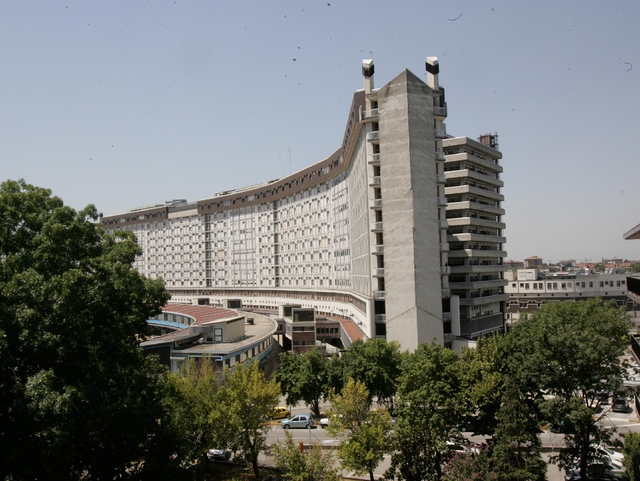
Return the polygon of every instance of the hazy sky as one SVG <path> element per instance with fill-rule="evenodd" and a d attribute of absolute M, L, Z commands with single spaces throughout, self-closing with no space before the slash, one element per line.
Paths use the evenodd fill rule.
<path fill-rule="evenodd" d="M 508 258 L 521 260 L 533 254 L 552 261 L 568 258 L 597 260 L 613 256 L 640 260 L 640 241 L 623 241 L 622 235 L 640 222 L 640 3 L 636 1 L 380 1 L 376 0 L 280 1 L 52 1 L 0 0 L 0 179 L 24 178 L 30 183 L 49 188 L 75 209 L 93 202 L 106 216 L 175 198 L 198 200 L 222 191 L 277 178 L 324 159 L 341 145 L 353 92 L 362 87 L 361 60 L 373 56 L 376 68 L 375 85 L 382 86 L 406 68 L 423 78 L 425 56 L 440 57 L 440 82 L 447 90 L 447 133 L 472 137 L 497 131 L 503 156 Z"/>

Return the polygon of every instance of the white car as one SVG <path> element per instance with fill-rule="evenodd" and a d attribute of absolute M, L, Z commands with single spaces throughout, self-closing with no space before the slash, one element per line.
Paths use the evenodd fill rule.
<path fill-rule="evenodd" d="M 219 460 L 226 461 L 230 459 L 231 453 L 225 449 L 210 449 L 207 453 L 207 457 L 210 461 L 214 461 Z"/>
<path fill-rule="evenodd" d="M 596 446 L 596 451 L 603 456 L 618 464 L 622 465 L 624 459 L 624 455 L 621 452 L 615 451 L 607 447 L 602 445 Z"/>
<path fill-rule="evenodd" d="M 329 424 L 330 423 L 330 419 L 327 417 L 325 417 L 320 419 L 320 424 L 322 428 L 326 428 Z"/>

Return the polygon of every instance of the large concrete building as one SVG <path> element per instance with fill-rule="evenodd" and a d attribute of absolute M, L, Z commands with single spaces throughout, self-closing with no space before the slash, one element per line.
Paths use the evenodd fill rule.
<path fill-rule="evenodd" d="M 318 315 L 356 325 L 364 337 L 382 336 L 399 341 L 404 349 L 415 349 L 419 343 L 435 341 L 449 345 L 503 328 L 504 284 L 502 221 L 500 166 L 496 135 L 484 135 L 478 140 L 447 135 L 444 120 L 448 114 L 444 90 L 439 84 L 439 64 L 435 57 L 426 58 L 427 83 L 406 69 L 382 88 L 374 88 L 374 61 L 363 61 L 364 89 L 354 93 L 342 144 L 331 156 L 292 175 L 240 189 L 229 190 L 196 202 L 177 201 L 136 209 L 101 219 L 106 230 L 126 229 L 135 233 L 143 252 L 135 267 L 151 278 L 163 277 L 175 303 L 222 305 L 225 299 L 240 299 L 243 307 L 272 310 L 291 304 L 314 309 Z"/>

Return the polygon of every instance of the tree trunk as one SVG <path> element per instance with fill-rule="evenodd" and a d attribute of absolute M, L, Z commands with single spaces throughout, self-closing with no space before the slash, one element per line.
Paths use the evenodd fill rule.
<path fill-rule="evenodd" d="M 257 455 L 252 455 L 252 464 L 255 477 L 257 480 L 259 477 L 258 459 Z"/>
<path fill-rule="evenodd" d="M 370 477 L 370 481 L 375 481 L 374 474 L 374 473 L 373 469 L 370 469 L 369 472 Z"/>

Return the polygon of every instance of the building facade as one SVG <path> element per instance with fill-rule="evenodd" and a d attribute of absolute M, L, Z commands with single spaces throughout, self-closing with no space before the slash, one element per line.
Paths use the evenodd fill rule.
<path fill-rule="evenodd" d="M 578 301 L 598 297 L 606 301 L 613 300 L 619 307 L 623 307 L 631 314 L 633 322 L 637 325 L 640 321 L 640 306 L 635 299 L 629 298 L 627 294 L 631 284 L 640 282 L 640 275 L 632 277 L 625 273 L 590 273 L 586 274 L 566 273 L 554 273 L 546 274 L 533 268 L 508 271 L 506 275 L 507 281 L 506 291 L 509 298 L 506 314 L 506 323 L 510 324 L 518 320 L 523 314 L 534 312 L 546 303 L 557 301 Z"/>
<path fill-rule="evenodd" d="M 504 284 L 503 273 L 502 200 L 497 136 L 483 136 L 479 141 L 447 135 L 444 122 L 447 112 L 444 89 L 439 85 L 439 63 L 436 57 L 426 57 L 427 83 L 406 70 L 379 89 L 374 88 L 374 61 L 363 61 L 364 90 L 355 91 L 341 147 L 326 159 L 289 176 L 240 189 L 229 190 L 196 202 L 175 201 L 102 218 L 103 227 L 110 232 L 123 229 L 134 232 L 143 251 L 135 266 L 149 278 L 162 277 L 175 303 L 222 305 L 225 298 L 241 299 L 243 307 L 276 311 L 280 305 L 294 304 L 315 310 L 318 315 L 354 324 L 368 338 L 380 336 L 399 341 L 403 349 L 414 350 L 419 343 L 434 341 L 450 345 L 459 339 L 472 339 L 503 327 Z"/>

